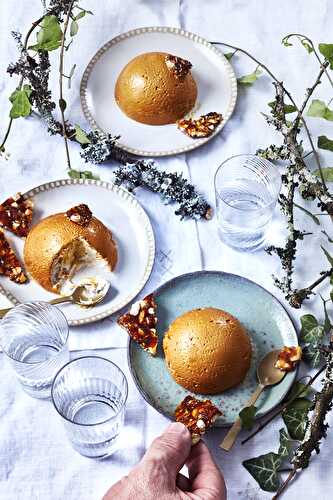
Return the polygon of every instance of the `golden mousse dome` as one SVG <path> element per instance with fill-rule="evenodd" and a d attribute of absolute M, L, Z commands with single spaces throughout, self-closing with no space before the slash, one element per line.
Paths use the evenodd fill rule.
<path fill-rule="evenodd" d="M 110 270 L 114 270 L 117 260 L 117 248 L 110 230 L 99 220 L 93 216 L 86 205 L 80 205 L 67 212 L 54 214 L 43 219 L 32 228 L 26 239 L 24 249 L 24 260 L 27 271 L 45 289 L 52 292 L 59 292 L 66 281 L 71 279 L 78 270 L 100 261 L 106 264 Z M 82 223 L 74 222 L 75 218 L 75 210 L 80 207 L 86 207 L 91 215 Z"/>
<path fill-rule="evenodd" d="M 129 117 L 139 122 L 152 125 L 160 125 L 174 123 L 179 119 L 184 117 L 194 106 L 197 96 L 197 87 L 190 70 L 192 64 L 181 58 L 162 52 L 151 52 L 139 55 L 130 61 L 121 72 L 117 80 L 115 88 L 115 99 L 122 111 Z"/>
<path fill-rule="evenodd" d="M 170 326 L 164 337 L 163 346 L 168 369 L 176 382 L 194 393 L 211 394 L 217 394 L 241 383 L 249 369 L 251 360 L 251 343 L 246 331 L 239 321 L 230 314 L 222 310 L 214 308 L 204 308 L 190 311 L 178 317 Z"/>

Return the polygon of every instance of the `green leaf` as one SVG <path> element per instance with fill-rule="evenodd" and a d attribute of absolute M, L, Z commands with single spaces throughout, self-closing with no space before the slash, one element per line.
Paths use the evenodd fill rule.
<path fill-rule="evenodd" d="M 296 37 L 307 51 L 309 54 L 314 51 L 314 50 L 310 42 L 306 37 L 294 34 L 292 34 L 285 36 L 282 40 L 282 44 L 287 47 L 294 45 L 289 41 L 291 37 Z"/>
<path fill-rule="evenodd" d="M 251 430 L 254 425 L 255 421 L 255 415 L 257 411 L 257 408 L 253 405 L 252 405 L 242 409 L 239 414 L 242 424 L 242 429 L 249 430 Z"/>
<path fill-rule="evenodd" d="M 320 221 L 318 217 L 311 213 L 310 211 L 299 205 L 294 202 L 294 206 L 296 207 L 308 215 L 313 221 L 315 223 L 318 225 L 320 225 Z"/>
<path fill-rule="evenodd" d="M 317 345 L 313 344 L 309 344 L 309 345 L 304 346 L 302 350 L 302 356 L 303 360 L 313 368 L 318 368 L 321 364 L 323 359 L 321 351 L 319 350 Z"/>
<path fill-rule="evenodd" d="M 326 182 L 333 182 L 333 167 L 323 167 L 321 168 L 323 176 L 323 177 Z M 319 169 L 318 169 L 313 172 L 314 175 L 321 179 L 321 177 Z"/>
<path fill-rule="evenodd" d="M 247 85 L 251 85 L 252 84 L 260 77 L 263 72 L 258 68 L 255 71 L 247 75 L 245 75 L 241 77 L 237 80 L 239 84 Z"/>
<path fill-rule="evenodd" d="M 325 119 L 329 121 L 333 121 L 333 112 L 325 103 L 325 102 L 318 99 L 316 99 L 312 101 L 310 106 L 307 112 L 307 116 L 313 117 L 317 117 Z"/>
<path fill-rule="evenodd" d="M 300 41 L 303 46 L 307 51 L 309 54 L 313 52 L 314 49 L 313 48 L 306 38 L 303 38 L 299 37 Z"/>
<path fill-rule="evenodd" d="M 30 115 L 31 111 L 31 104 L 29 100 L 31 93 L 31 87 L 28 85 L 24 85 L 22 89 L 17 89 L 11 94 L 10 99 L 12 106 L 9 114 L 10 118 L 15 119 L 19 117 L 25 117 Z"/>
<path fill-rule="evenodd" d="M 70 36 L 74 36 L 78 33 L 79 27 L 78 23 L 74 20 L 71 22 L 70 29 Z"/>
<path fill-rule="evenodd" d="M 99 176 L 94 174 L 90 171 L 80 171 L 72 169 L 68 171 L 68 173 L 69 177 L 75 179 L 87 179 L 100 180 L 100 178 Z"/>
<path fill-rule="evenodd" d="M 67 106 L 67 104 L 65 100 L 63 99 L 59 99 L 59 106 L 62 111 L 66 111 L 65 110 Z"/>
<path fill-rule="evenodd" d="M 317 320 L 314 316 L 310 314 L 306 314 L 306 315 L 301 316 L 300 320 L 301 322 L 301 331 L 307 332 L 318 325 L 318 321 Z"/>
<path fill-rule="evenodd" d="M 318 325 L 318 326 L 306 332 L 301 332 L 301 339 L 304 343 L 315 344 L 315 345 L 319 343 L 322 339 L 324 335 L 324 327 L 320 325 Z"/>
<path fill-rule="evenodd" d="M 59 21 L 56 16 L 52 15 L 48 16 L 45 16 L 41 24 L 41 28 L 37 35 L 37 44 L 29 47 L 29 49 L 38 50 L 50 51 L 58 49 L 61 45 L 62 36 L 62 32 Z"/>
<path fill-rule="evenodd" d="M 231 60 L 235 53 L 235 51 L 233 52 L 229 52 L 224 54 L 224 57 L 229 61 Z"/>
<path fill-rule="evenodd" d="M 290 35 L 288 35 L 284 37 L 281 42 L 283 46 L 284 45 L 286 47 L 287 47 L 293 46 L 293 44 L 289 42 Z"/>
<path fill-rule="evenodd" d="M 288 395 L 288 399 L 287 402 L 290 401 L 295 397 L 301 398 L 301 397 L 305 398 L 310 395 L 314 392 L 313 388 L 301 382 L 297 381 L 293 385 Z"/>
<path fill-rule="evenodd" d="M 81 19 L 82 18 L 86 15 L 87 11 L 83 10 L 81 11 L 76 15 L 74 19 L 77 20 Z"/>
<path fill-rule="evenodd" d="M 333 140 L 330 139 L 325 136 L 320 136 L 319 135 L 317 144 L 320 149 L 322 149 L 326 150 L 333 151 Z"/>
<path fill-rule="evenodd" d="M 324 329 L 324 333 L 326 334 L 330 332 L 333 326 L 331 323 L 328 313 L 327 309 L 326 302 L 327 301 L 323 300 L 324 314 L 324 318 L 325 318 L 323 327 Z"/>
<path fill-rule="evenodd" d="M 281 457 L 275 453 L 271 452 L 245 461 L 244 460 L 243 465 L 258 483 L 262 490 L 272 492 L 276 492 L 281 484 L 280 477 L 278 472 L 281 465 L 282 461 Z"/>
<path fill-rule="evenodd" d="M 333 44 L 325 44 L 321 43 L 320 45 L 319 43 L 319 50 L 322 55 L 329 61 L 330 65 L 330 69 L 333 69 Z"/>
<path fill-rule="evenodd" d="M 299 402 L 299 400 L 295 400 L 290 406 L 282 412 L 282 417 L 285 424 L 287 428 L 289 434 L 292 439 L 301 440 L 303 439 L 307 422 L 307 417 L 309 409 L 312 403 L 306 399 L 302 399 L 307 403 L 303 403 L 303 407 Z"/>
<path fill-rule="evenodd" d="M 321 245 L 321 247 L 328 261 L 333 268 L 333 258 L 325 248 Z"/>
<path fill-rule="evenodd" d="M 284 106 L 284 110 L 285 114 L 289 114 L 294 112 L 298 110 L 297 109 L 294 105 L 285 104 Z M 276 104 L 276 101 L 273 101 L 268 103 L 268 107 L 269 105 L 273 110 Z"/>
<path fill-rule="evenodd" d="M 279 431 L 280 439 L 280 443 L 279 447 L 278 454 L 281 457 L 290 457 L 292 450 L 292 441 L 289 436 L 287 432 L 283 427 Z"/>
<path fill-rule="evenodd" d="M 91 143 L 91 142 L 86 133 L 77 123 L 75 126 L 75 137 L 77 141 L 81 144 L 87 144 Z"/>

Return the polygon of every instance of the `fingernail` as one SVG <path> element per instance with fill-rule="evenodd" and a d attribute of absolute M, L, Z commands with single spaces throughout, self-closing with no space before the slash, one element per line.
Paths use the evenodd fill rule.
<path fill-rule="evenodd" d="M 179 422 L 174 422 L 170 424 L 166 430 L 166 432 L 178 433 L 182 433 L 187 434 L 188 432 L 188 431 L 185 425 Z"/>

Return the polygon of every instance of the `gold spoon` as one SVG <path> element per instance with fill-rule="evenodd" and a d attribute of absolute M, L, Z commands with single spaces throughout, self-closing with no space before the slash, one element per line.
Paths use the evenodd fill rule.
<path fill-rule="evenodd" d="M 251 397 L 246 403 L 244 407 L 248 407 L 254 404 L 266 387 L 274 385 L 280 382 L 284 377 L 286 373 L 280 370 L 274 366 L 280 351 L 278 350 L 274 350 L 265 355 L 263 359 L 260 362 L 257 369 L 257 376 L 259 383 L 257 388 Z M 220 445 L 220 447 L 226 451 L 230 450 L 235 442 L 242 426 L 240 417 L 238 417 Z"/>
<path fill-rule="evenodd" d="M 83 306 L 93 306 L 99 303 L 103 300 L 107 293 L 111 284 L 105 280 L 101 280 L 100 283 L 102 284 L 101 289 L 97 292 L 89 295 L 89 283 L 87 282 L 81 285 L 79 285 L 74 289 L 70 295 L 56 298 L 49 301 L 48 303 L 53 305 L 67 302 L 71 302 Z M 0 318 L 5 317 L 3 316 L 15 306 L 8 308 L 0 310 Z"/>

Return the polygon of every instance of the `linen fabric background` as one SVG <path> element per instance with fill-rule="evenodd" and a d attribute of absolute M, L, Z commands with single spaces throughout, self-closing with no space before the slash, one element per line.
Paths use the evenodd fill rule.
<path fill-rule="evenodd" d="M 0 500 L 56 500 L 98 500 L 111 485 L 130 470 L 138 461 L 151 441 L 166 427 L 168 421 L 143 401 L 128 374 L 126 355 L 127 336 L 115 325 L 114 317 L 98 323 L 70 330 L 70 347 L 74 356 L 93 352 L 107 357 L 121 366 L 129 378 L 129 398 L 120 449 L 109 460 L 97 461 L 84 458 L 72 450 L 61 423 L 50 402 L 31 399 L 23 392 L 0 353 Z M 285 48 L 279 43 L 284 35 L 293 32 L 305 33 L 316 42 L 332 43 L 333 4 L 328 0 L 251 0 L 119 0 L 85 1 L 81 5 L 94 11 L 94 15 L 81 20 L 79 32 L 66 56 L 66 69 L 77 63 L 70 92 L 66 90 L 67 108 L 66 114 L 72 122 L 87 126 L 80 108 L 79 91 L 80 78 L 87 63 L 101 45 L 120 33 L 141 26 L 163 25 L 181 27 L 215 41 L 225 41 L 246 49 L 270 67 L 301 100 L 305 89 L 313 83 L 317 70 L 315 59 L 295 43 L 295 47 Z M 162 206 L 159 196 L 138 190 L 138 198 L 151 218 L 157 242 L 156 262 L 153 273 L 143 293 L 147 293 L 172 276 L 199 269 L 216 269 L 236 273 L 254 280 L 271 291 L 285 304 L 281 295 L 272 283 L 271 274 L 280 272 L 279 261 L 263 252 L 252 254 L 239 254 L 221 243 L 217 234 L 216 221 L 181 221 L 174 216 L 172 206 Z M 269 77 L 263 76 L 253 87 L 239 90 L 237 105 L 233 116 L 221 134 L 208 144 L 194 152 L 158 161 L 161 168 L 185 173 L 214 206 L 213 176 L 217 167 L 230 156 L 242 153 L 254 153 L 258 147 L 265 147 L 278 137 L 264 122 L 259 111 L 267 111 L 267 104 L 273 98 L 273 89 Z M 50 137 L 37 118 L 32 116 L 27 119 L 16 120 L 7 146 L 10 156 L 8 160 L 0 159 L 0 200 L 20 190 L 24 191 L 41 183 L 66 177 L 66 164 L 63 142 L 60 137 Z M 206 441 L 225 475 L 230 500 L 250 500 L 270 498 L 270 494 L 264 494 L 241 465 L 242 460 L 278 449 L 278 430 L 283 423 L 278 419 L 244 447 L 238 443 L 228 455 L 217 447 L 226 432 L 222 429 L 215 429 L 207 435 Z M 6 75 L 7 65 L 17 57 L 16 45 L 10 34 L 11 29 L 25 32 L 42 11 L 39 0 L 21 1 L 8 0 L 0 4 L 0 136 L 4 133 L 9 109 L 8 97 L 18 81 Z M 313 457 L 311 465 L 297 480 L 284 496 L 288 500 L 298 496 L 310 500 L 318 497 L 328 500 L 333 497 L 332 463 L 333 433 L 329 431 L 319 457 Z M 317 233 L 300 246 L 296 266 L 295 283 L 303 286 L 311 282 L 320 270 L 327 268 L 325 258 L 318 249 L 320 243 L 328 244 L 316 226 L 301 212 L 295 212 L 298 226 Z M 238 76 L 255 70 L 254 63 L 237 54 L 232 63 Z M 271 232 L 272 242 L 284 241 L 285 223 L 277 212 Z M 314 136 L 319 135 L 324 125 L 326 135 L 333 137 L 333 125 L 318 119 L 308 119 Z M 110 180 L 115 165 L 111 164 L 92 168 L 105 180 Z M 78 148 L 71 144 L 73 168 L 84 167 Z M 312 312 L 322 316 L 321 303 L 308 302 L 301 313 Z M 316 94 L 327 102 L 332 96 L 332 92 L 324 82 Z M 51 78 L 54 97 L 57 101 L 57 70 Z M 332 157 L 321 153 L 324 162 L 332 167 Z M 329 288 L 327 284 L 318 289 L 324 296 L 328 296 Z M 292 318 L 298 323 L 299 312 L 289 308 Z M 5 307 L 8 302 L 0 296 L 0 307 Z M 50 57 L 57 67 L 56 53 Z"/>

